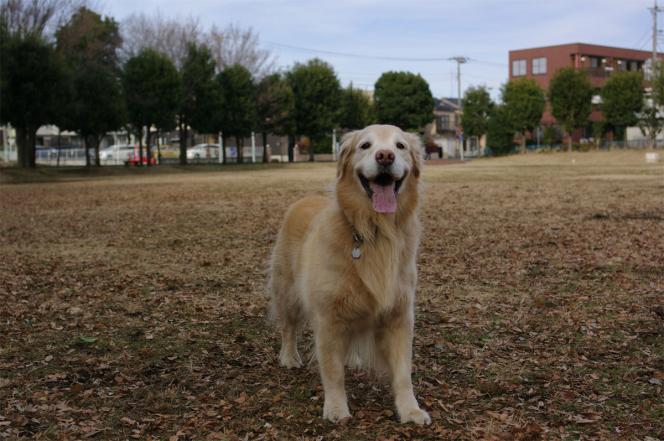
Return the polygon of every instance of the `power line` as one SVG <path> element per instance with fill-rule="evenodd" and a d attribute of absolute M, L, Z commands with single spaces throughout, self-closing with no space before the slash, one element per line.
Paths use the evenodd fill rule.
<path fill-rule="evenodd" d="M 341 57 L 376 60 L 391 61 L 420 62 L 457 62 L 457 57 L 433 57 L 429 58 L 411 57 L 397 57 L 373 55 L 317 49 L 269 41 L 264 41 L 264 43 L 278 47 L 312 53 L 323 54 Z M 495 66 L 503 68 L 509 66 L 505 63 L 476 59 L 474 58 L 464 57 L 465 62 Z"/>
<path fill-rule="evenodd" d="M 502 67 L 508 67 L 508 64 L 506 63 L 497 62 L 480 60 L 472 58 L 467 59 L 471 62 L 479 64 L 492 65 Z"/>
<path fill-rule="evenodd" d="M 638 41 L 638 43 L 633 46 L 632 47 L 640 49 L 643 49 L 645 45 L 649 42 L 651 34 L 651 33 L 650 29 L 647 29 Z"/>
<path fill-rule="evenodd" d="M 296 50 L 307 52 L 324 54 L 342 57 L 353 58 L 371 59 L 375 60 L 394 61 L 425 62 L 430 62 L 451 61 L 450 57 L 437 57 L 429 58 L 407 57 L 396 57 L 382 56 L 363 54 L 342 52 L 325 50 L 309 48 L 274 42 L 268 41 L 264 41 L 264 43 L 277 47 L 279 47 Z"/>

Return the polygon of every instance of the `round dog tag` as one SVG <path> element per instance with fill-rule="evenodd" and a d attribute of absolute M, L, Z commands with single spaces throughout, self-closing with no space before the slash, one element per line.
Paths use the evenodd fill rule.
<path fill-rule="evenodd" d="M 358 247 L 354 247 L 352 250 L 352 255 L 353 259 L 359 259 L 361 256 L 361 249 Z"/>

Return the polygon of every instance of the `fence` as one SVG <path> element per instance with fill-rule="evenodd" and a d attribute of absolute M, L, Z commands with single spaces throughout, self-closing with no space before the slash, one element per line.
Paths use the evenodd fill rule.
<path fill-rule="evenodd" d="M 580 152 L 596 150 L 627 149 L 645 149 L 650 148 L 649 140 L 639 139 L 638 140 L 620 141 L 603 141 L 598 144 L 593 142 L 573 143 L 572 147 L 573 151 Z M 565 144 L 554 144 L 550 145 L 546 144 L 528 144 L 525 149 L 529 152 L 546 152 L 567 151 L 569 145 Z M 490 146 L 484 148 L 484 156 L 493 156 L 494 154 Z M 509 153 L 517 153 L 520 147 L 515 144 Z M 664 143 L 660 139 L 657 144 L 656 148 L 660 149 L 664 147 Z"/>
<path fill-rule="evenodd" d="M 36 163 L 42 165 L 49 165 L 53 166 L 57 165 L 66 166 L 85 165 L 85 149 L 78 146 L 64 146 L 59 148 L 55 147 L 37 147 L 36 152 Z M 94 153 L 92 152 L 92 158 L 94 158 Z"/>

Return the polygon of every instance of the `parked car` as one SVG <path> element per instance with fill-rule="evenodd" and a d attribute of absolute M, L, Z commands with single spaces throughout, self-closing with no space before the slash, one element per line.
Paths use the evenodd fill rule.
<path fill-rule="evenodd" d="M 100 150 L 100 161 L 105 162 L 110 162 L 123 163 L 127 160 L 134 155 L 134 151 L 135 147 L 133 145 L 123 144 L 115 144 Z"/>
<path fill-rule="evenodd" d="M 220 145 L 218 144 L 198 144 L 187 149 L 187 159 L 218 159 L 219 155 Z"/>

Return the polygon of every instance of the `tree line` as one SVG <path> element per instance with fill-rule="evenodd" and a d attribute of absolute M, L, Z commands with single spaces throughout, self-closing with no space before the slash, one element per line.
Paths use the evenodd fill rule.
<path fill-rule="evenodd" d="M 110 132 L 123 129 L 132 132 L 139 141 L 139 157 L 146 157 L 149 166 L 155 132 L 179 130 L 181 164 L 187 164 L 187 142 L 191 130 L 202 134 L 223 133 L 224 138 L 234 138 L 239 150 L 243 139 L 253 131 L 261 133 L 264 146 L 268 133 L 289 137 L 289 159 L 297 136 L 305 136 L 318 145 L 332 129 L 356 129 L 375 122 L 395 124 L 412 131 L 421 128 L 432 119 L 433 98 L 427 83 L 421 76 L 407 72 L 386 72 L 376 82 L 373 102 L 366 93 L 350 85 L 343 89 L 333 67 L 319 58 L 296 64 L 286 71 L 276 72 L 270 53 L 259 48 L 257 36 L 253 31 L 231 26 L 223 31 L 215 28 L 204 34 L 195 19 L 170 20 L 160 16 L 133 16 L 121 25 L 111 17 L 105 17 L 80 2 L 69 0 L 10 0 L 0 6 L 0 83 L 1 93 L 0 122 L 12 124 L 16 131 L 19 167 L 35 167 L 36 133 L 39 127 L 48 124 L 79 133 L 87 150 L 94 150 L 94 155 L 86 155 L 87 165 L 100 165 L 99 148 L 101 140 Z M 313 146 L 308 149 L 313 161 Z"/>
<path fill-rule="evenodd" d="M 664 103 L 664 72 L 661 67 L 654 69 L 649 95 L 644 91 L 642 74 L 637 72 L 620 72 L 612 74 L 600 89 L 594 89 L 586 73 L 570 67 L 558 70 L 552 78 L 547 91 L 541 89 L 533 79 L 524 78 L 511 81 L 501 87 L 501 103 L 494 103 L 485 87 L 472 87 L 467 90 L 462 101 L 463 111 L 461 120 L 465 135 L 480 137 L 487 134 L 487 144 L 495 154 L 509 153 L 513 149 L 515 136 L 519 139 L 521 151 L 525 150 L 526 137 L 538 127 L 548 101 L 551 113 L 567 137 L 568 150 L 572 151 L 572 134 L 577 130 L 588 126 L 593 109 L 601 110 L 603 118 L 593 123 L 593 134 L 596 140 L 600 140 L 609 132 L 617 139 L 625 139 L 627 127 L 639 125 L 644 136 L 648 137 L 651 146 L 655 145 L 656 136 L 664 129 L 664 120 L 658 110 Z M 544 141 L 549 144 L 554 142 L 556 127 L 550 126 L 544 130 Z M 600 96 L 599 104 L 593 104 L 593 96 Z"/>

